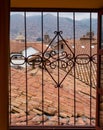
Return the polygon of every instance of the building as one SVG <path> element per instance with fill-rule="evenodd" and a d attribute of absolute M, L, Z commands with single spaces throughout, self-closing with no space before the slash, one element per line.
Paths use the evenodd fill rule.
<path fill-rule="evenodd" d="M 15 64 L 18 64 L 19 69 L 21 67 L 19 66 L 26 68 L 24 67 L 26 66 L 21 64 L 24 63 L 25 58 L 28 58 L 30 63 L 31 62 L 33 63 L 35 59 L 36 58 L 35 55 L 43 55 L 41 54 L 42 52 L 42 43 L 38 42 L 28 42 L 27 41 L 26 46 L 25 48 L 25 43 L 24 43 L 17 41 L 10 41 L 10 53 L 11 65 L 15 67 Z M 45 51 L 47 47 L 47 46 L 44 42 L 43 47 L 43 51 Z M 44 54 L 47 55 L 51 49 L 50 47 L 47 52 Z M 33 65 L 32 63 L 32 68 L 33 66 Z"/>
<path fill-rule="evenodd" d="M 80 39 L 81 40 L 91 40 L 89 39 L 93 40 L 96 40 L 94 36 L 94 33 L 93 32 L 89 33 L 91 32 L 87 32 L 85 36 L 84 34 Z"/>
<path fill-rule="evenodd" d="M 51 40 L 49 35 L 46 33 L 44 36 L 43 42 L 46 44 L 49 44 Z"/>
<path fill-rule="evenodd" d="M 25 38 L 22 34 L 21 32 L 16 38 L 15 40 L 19 42 L 23 42 L 24 43 L 25 42 Z"/>
<path fill-rule="evenodd" d="M 30 53 L 26 53 L 29 55 L 25 58 L 27 58 L 29 62 L 29 64 L 27 67 L 27 72 L 28 81 L 27 79 L 28 89 L 28 96 L 30 99 L 28 102 L 28 115 L 29 113 L 28 119 L 29 117 L 28 124 L 31 125 L 42 125 L 42 109 L 41 105 L 42 99 L 40 95 L 41 95 L 42 88 L 41 83 L 42 71 L 46 71 L 43 73 L 45 74 L 44 79 L 44 93 L 45 97 L 44 114 L 45 119 L 44 121 L 45 125 L 57 125 L 58 123 L 58 112 L 56 108 L 58 103 L 54 101 L 58 98 L 57 92 L 57 88 L 55 88 L 56 84 L 53 80 L 57 81 L 57 77 L 58 65 L 56 65 L 58 61 L 54 60 L 58 57 L 58 53 L 55 53 L 55 55 L 51 55 L 51 56 L 44 55 L 43 59 L 45 66 L 42 67 L 42 54 L 38 50 L 38 53 L 34 53 L 32 57 Z M 15 63 L 14 68 L 11 65 L 11 89 L 12 87 L 11 96 L 11 106 L 12 106 L 10 110 L 11 116 L 11 126 L 14 125 L 26 125 L 25 108 L 25 99 L 26 95 L 25 90 L 25 85 L 26 85 L 24 76 L 25 74 L 25 67 L 26 67 L 24 63 L 24 69 L 20 70 L 20 66 L 17 70 L 17 63 Z M 81 66 L 77 64 L 76 64 L 75 68 L 75 72 L 76 86 L 77 90 L 75 92 L 77 97 L 76 100 L 78 101 L 76 109 L 76 118 L 77 122 L 76 123 L 78 126 L 83 125 L 89 125 L 90 119 L 89 115 L 90 111 L 89 107 L 90 107 L 89 98 L 90 94 L 89 91 L 90 87 L 89 76 L 90 72 L 89 67 L 90 69 L 90 64 L 86 64 Z M 74 121 L 73 120 L 74 116 L 73 107 L 74 104 L 73 99 L 74 99 L 73 95 L 74 91 L 73 87 L 74 81 L 74 71 L 72 68 L 72 70 L 67 76 L 65 80 L 62 84 L 62 89 L 61 87 L 62 94 L 60 94 L 61 101 L 60 104 L 60 125 L 73 125 Z M 70 52 L 67 46 L 68 45 L 73 52 L 75 48 L 72 48 L 73 41 L 69 40 L 64 41 L 60 40 L 59 43 L 53 43 L 51 50 L 47 51 L 48 55 L 55 51 L 56 52 L 58 51 L 58 44 L 59 46 L 59 54 L 60 58 L 59 61 L 60 69 L 59 74 L 61 78 L 61 80 L 72 66 L 63 67 L 68 59 L 67 57 L 63 58 L 63 53 L 66 52 L 66 54 L 70 54 Z M 92 113 L 92 117 L 91 121 L 93 126 L 95 125 L 96 101 L 96 71 L 97 69 L 96 64 L 92 64 L 92 70 L 91 68 L 92 74 L 91 72 L 92 78 L 91 82 L 92 84 L 92 92 L 93 94 L 91 95 L 92 101 L 92 107 L 91 109 Z M 87 44 L 82 48 L 80 40 L 76 40 L 76 47 L 77 53 L 74 54 L 77 56 L 81 54 L 89 55 L 89 49 L 90 47 L 88 39 L 87 42 L 86 40 Z M 22 45 L 18 50 L 18 43 L 15 44 L 11 42 L 11 50 L 14 51 L 13 49 L 15 45 L 15 52 L 19 52 L 19 49 L 22 49 Z M 88 63 L 88 57 L 83 57 L 83 55 L 81 59 L 80 57 L 78 62 L 82 63 L 87 61 Z M 34 43 L 27 43 L 27 45 L 30 45 L 35 47 L 36 45 L 40 46 L 37 48 L 42 48 L 42 44 Z M 93 49 L 92 47 L 92 54 L 96 54 L 97 47 L 96 43 Z M 49 76 L 48 71 L 52 74 L 52 78 Z M 84 96 L 83 100 L 81 100 L 80 96 Z M 43 44 L 45 48 L 44 51 L 48 47 Z M 32 69 L 31 69 L 29 65 L 32 65 Z M 56 68 L 54 69 L 53 67 L 52 69 L 52 65 Z M 21 75 L 21 78 L 19 78 L 19 75 Z M 68 82 L 70 78 L 71 82 Z M 68 109 L 67 105 L 68 103 L 69 107 Z M 18 94 L 17 92 L 16 90 L 18 90 Z M 56 64 L 51 64 L 54 63 Z"/>

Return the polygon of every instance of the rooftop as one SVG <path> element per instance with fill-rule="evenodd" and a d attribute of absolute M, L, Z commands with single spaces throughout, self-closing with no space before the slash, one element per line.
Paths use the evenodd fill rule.
<path fill-rule="evenodd" d="M 26 125 L 26 112 L 25 114 L 26 108 L 26 92 L 25 71 L 23 70 L 17 70 L 12 68 L 11 71 L 11 121 L 11 125 Z M 38 125 L 42 124 L 42 70 L 39 68 L 34 69 L 36 70 L 29 71 L 27 76 L 28 92 L 28 124 L 31 125 Z M 57 118 L 58 108 L 58 90 L 59 89 L 55 88 L 55 84 L 51 78 L 45 70 L 44 71 L 44 85 L 43 89 L 44 97 L 44 124 L 47 125 L 57 125 L 58 117 Z M 62 85 L 62 88 L 60 88 L 60 123 L 62 124 L 73 125 L 74 120 L 74 78 L 70 75 L 68 75 L 65 81 Z M 76 124 L 81 125 L 89 125 L 90 123 L 90 118 L 89 120 L 90 114 L 90 87 L 77 79 L 76 80 L 76 92 L 75 90 L 76 98 L 76 110 L 77 120 Z M 96 124 L 95 123 L 95 101 L 96 91 L 93 87 L 92 90 L 92 125 Z M 56 70 L 50 70 L 54 78 L 57 79 L 58 76 L 56 72 L 58 70 L 54 69 Z M 60 70 L 60 77 L 63 77 L 66 73 L 62 70 Z M 84 122 L 83 118 L 84 116 L 85 120 Z"/>
<path fill-rule="evenodd" d="M 25 50 L 25 43 L 21 43 L 23 42 L 19 43 L 18 41 L 10 41 L 10 53 L 19 53 L 24 50 Z M 42 43 L 38 42 L 30 42 L 26 44 L 26 48 L 32 47 L 33 48 L 40 52 L 42 52 Z M 44 44 L 43 43 L 43 48 L 45 49 L 48 47 Z"/>
<path fill-rule="evenodd" d="M 19 69 L 15 69 L 11 67 L 11 121 L 11 125 L 26 125 L 26 96 L 27 95 L 28 95 L 27 100 L 28 98 L 28 125 L 41 125 L 42 123 L 42 90 L 43 92 L 44 103 L 43 107 L 44 123 L 46 125 L 58 125 L 58 90 L 57 86 L 58 78 L 58 69 L 57 64 L 58 60 L 55 61 L 56 55 L 52 55 L 51 57 L 46 56 L 48 58 L 44 68 L 42 70 L 42 64 L 37 64 L 35 68 L 33 69 L 32 70 L 30 66 L 27 66 L 27 72 L 25 68 Z M 96 93 L 96 71 L 97 67 L 95 63 L 93 62 L 90 64 L 88 61 L 88 64 L 85 64 L 81 65 L 76 63 L 75 68 L 75 85 L 76 107 L 76 124 L 79 125 L 89 125 L 90 123 L 90 96 L 91 98 L 92 104 L 91 108 L 92 114 L 91 112 L 92 120 L 91 118 L 92 124 L 93 125 L 95 125 L 95 121 Z M 72 70 L 68 73 L 72 66 L 72 64 L 71 64 L 66 67 L 64 65 L 65 64 L 60 64 L 64 66 L 62 66 L 59 70 L 59 82 L 63 81 L 59 90 L 60 94 L 60 102 L 59 106 L 60 110 L 60 124 L 63 125 L 73 125 L 74 123 L 74 71 L 73 67 Z M 92 44 L 92 42 L 90 46 L 90 41 L 86 41 L 83 45 L 80 40 L 76 40 L 75 43 L 75 50 L 74 48 L 73 40 L 61 41 L 65 45 L 64 48 L 63 52 L 65 52 L 69 55 L 72 56 L 71 50 L 74 54 L 75 51 L 75 56 L 80 58 L 77 62 L 83 63 L 87 62 L 87 59 L 89 59 L 90 54 L 93 55 L 97 53 L 97 44 Z M 14 52 L 18 52 L 17 53 L 21 51 L 25 48 L 25 44 L 11 41 L 13 42 L 10 43 L 11 49 L 10 53 Z M 42 44 L 40 43 L 27 43 L 27 47 L 32 47 L 38 50 L 39 50 L 40 53 L 42 49 Z M 67 58 L 65 54 L 61 52 L 59 61 L 63 61 L 60 63 L 65 63 L 64 61 L 69 59 Z M 90 65 L 91 65 L 92 70 L 91 68 L 92 95 L 90 95 Z M 47 46 L 48 45 L 43 44 L 44 51 L 48 51 L 50 48 L 51 52 L 50 53 L 52 52 L 52 49 Z M 26 94 L 26 93 L 26 87 L 27 85 L 28 93 Z M 53 51 L 56 49 L 54 45 Z M 93 57 L 95 61 L 96 61 L 96 57 Z M 43 84 L 42 82 L 42 75 L 43 76 Z M 87 56 L 87 58 L 86 59 L 83 57 Z M 62 79 L 66 76 L 65 80 Z M 61 57 L 65 57 L 63 60 Z M 84 54 L 82 55 L 79 54 Z"/>

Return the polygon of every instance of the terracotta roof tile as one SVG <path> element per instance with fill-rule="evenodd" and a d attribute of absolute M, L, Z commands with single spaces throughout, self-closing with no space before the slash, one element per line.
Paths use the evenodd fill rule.
<path fill-rule="evenodd" d="M 14 41 L 10 41 L 10 53 L 19 53 L 24 50 L 25 50 L 25 43 Z M 27 47 L 31 47 L 35 49 L 40 52 L 42 52 L 42 43 L 38 42 L 33 43 L 35 42 L 33 42 L 29 42 L 31 43 L 27 43 L 26 47 L 29 48 Z M 43 49 L 44 51 L 47 47 L 46 44 L 43 44 Z M 49 48 L 49 50 L 50 50 L 50 49 Z"/>
<path fill-rule="evenodd" d="M 44 75 L 43 80 L 43 89 L 42 86 L 42 70 L 41 68 L 37 66 L 34 70 L 30 70 L 28 67 L 27 76 L 26 78 L 26 73 L 25 69 L 20 69 L 22 70 L 11 68 L 11 118 L 12 116 L 11 121 L 12 125 L 25 125 L 26 105 L 26 87 L 27 85 L 28 94 L 27 92 L 28 100 L 28 121 L 29 125 L 41 125 L 42 123 L 42 90 L 44 93 L 43 95 L 44 99 L 44 107 L 45 125 L 58 125 L 58 94 L 58 88 L 54 88 L 57 86 L 45 69 L 43 71 Z M 75 93 L 77 122 L 75 122 L 79 125 L 85 125 L 90 124 L 90 95 L 92 100 L 92 118 L 93 126 L 95 123 L 95 119 L 94 121 L 95 116 L 96 98 L 96 91 L 95 87 L 92 86 L 92 94 L 91 96 L 90 94 L 90 88 L 88 84 L 89 84 L 90 80 L 88 76 L 90 72 L 89 71 L 89 63 L 88 65 L 84 65 L 84 68 L 78 65 L 76 65 Z M 60 110 L 60 121 L 61 125 L 73 125 L 74 123 L 74 79 L 73 75 L 74 71 L 72 70 L 67 76 L 65 80 L 62 84 L 62 86 L 59 91 L 60 93 L 60 102 L 59 106 Z M 76 55 L 80 54 L 86 54 L 90 55 L 90 44 L 86 43 L 85 42 L 84 48 L 82 47 L 81 46 L 81 42 L 76 40 Z M 24 44 L 22 43 L 11 42 L 11 52 L 18 52 L 22 50 L 23 47 L 24 49 Z M 50 69 L 50 67 L 47 67 L 50 73 L 57 82 L 58 80 L 58 70 L 57 68 L 53 69 Z M 92 83 L 96 82 L 96 72 L 95 75 L 96 69 L 96 65 L 92 64 Z M 40 43 L 28 43 L 28 47 L 30 46 L 29 45 L 40 51 L 41 45 Z M 64 70 L 60 69 L 59 71 L 60 79 L 59 78 L 60 82 L 69 70 Z M 72 40 L 68 41 L 67 42 L 72 51 L 74 51 L 74 48 L 72 48 L 73 42 Z M 95 43 L 94 48 L 91 48 L 92 52 L 92 54 L 96 54 L 97 46 Z M 65 50 L 68 54 L 69 52 L 67 46 Z M 86 121 L 83 120 L 83 115 L 86 119 Z"/>
<path fill-rule="evenodd" d="M 26 100 L 26 85 L 24 75 L 25 75 L 25 71 L 23 70 L 19 70 L 11 68 L 11 99 L 13 98 L 12 102 L 11 103 L 12 107 L 11 111 L 12 119 L 12 126 L 13 124 L 20 125 L 25 125 L 25 120 Z M 38 118 L 38 125 L 41 124 L 41 117 L 39 117 L 37 116 L 42 114 L 42 91 L 41 78 L 42 72 L 40 68 L 36 74 L 37 75 L 31 76 L 29 71 L 27 78 L 28 92 L 28 108 L 29 116 L 33 116 L 28 120 L 29 124 L 34 125 L 36 125 L 36 122 L 33 120 Z M 46 119 L 49 119 L 44 121 L 46 125 L 52 124 L 56 124 L 58 122 L 53 121 L 53 119 L 55 116 L 58 120 L 57 116 L 58 108 L 58 89 L 54 86 L 55 84 L 51 78 L 45 70 L 44 75 L 44 85 L 43 89 L 44 93 L 44 114 Z M 61 118 L 64 118 L 64 120 L 61 119 L 61 124 L 72 124 L 71 120 L 70 122 L 66 120 L 68 116 L 71 119 L 74 114 L 73 112 L 74 108 L 74 86 L 73 88 L 74 82 L 74 78 L 71 76 L 69 74 L 63 83 L 63 87 L 61 88 L 60 89 L 60 112 Z M 90 113 L 89 108 L 90 110 L 90 102 L 89 104 L 90 98 L 89 100 L 90 94 L 90 90 L 89 86 L 78 80 L 76 80 L 76 93 L 75 91 L 76 97 L 76 114 L 80 116 L 85 115 L 88 119 L 89 120 Z M 93 96 L 92 101 L 94 101 L 94 103 L 92 105 L 92 117 L 95 117 L 95 91 L 97 91 L 93 88 L 92 87 L 92 92 Z M 55 79 L 56 79 L 57 75 L 55 70 L 53 70 L 52 73 Z M 65 74 L 66 73 L 62 70 L 60 70 L 60 75 L 64 76 Z M 81 118 L 79 122 L 78 121 L 79 124 L 84 125 Z M 21 113 L 23 117 L 17 117 L 21 115 Z M 18 116 L 15 115 L 18 114 Z M 49 118 L 47 117 L 50 116 Z M 48 78 L 48 82 L 47 80 Z"/>

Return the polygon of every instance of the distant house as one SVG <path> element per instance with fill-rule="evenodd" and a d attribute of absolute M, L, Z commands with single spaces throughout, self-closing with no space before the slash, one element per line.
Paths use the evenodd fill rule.
<path fill-rule="evenodd" d="M 96 40 L 94 36 L 94 32 L 87 32 L 85 36 L 84 34 L 80 39 L 81 40 L 91 40 L 89 39 L 93 40 Z"/>
<path fill-rule="evenodd" d="M 34 54 L 39 53 L 39 51 L 32 47 L 28 47 L 25 51 L 25 49 L 21 52 L 24 57 L 27 57 Z"/>
<path fill-rule="evenodd" d="M 49 34 L 46 33 L 44 36 L 43 42 L 46 44 L 49 44 L 51 40 Z"/>
<path fill-rule="evenodd" d="M 23 42 L 24 43 L 25 42 L 25 38 L 22 33 L 18 33 L 20 34 L 17 36 L 15 40 L 18 42 Z"/>
<path fill-rule="evenodd" d="M 15 41 L 11 41 L 10 44 L 10 56 L 12 61 L 10 62 L 14 63 L 14 66 L 17 64 L 21 66 L 22 63 L 23 64 L 24 64 L 25 57 L 28 57 L 29 61 L 34 64 L 34 62 L 37 56 L 40 55 L 41 55 L 42 51 L 44 52 L 46 49 L 45 55 L 49 55 L 48 54 L 51 49 L 52 48 L 50 48 L 45 44 L 43 44 L 43 49 L 42 47 L 42 43 L 38 42 L 34 42 L 36 43 L 32 42 L 26 44 L 26 46 L 21 42 Z M 22 65 L 24 67 L 26 66 L 24 65 Z"/>
<path fill-rule="evenodd" d="M 27 56 L 42 52 L 42 43 L 36 42 L 31 42 L 26 44 L 26 47 L 25 44 L 21 43 L 20 43 L 17 41 L 10 41 L 10 49 L 11 47 L 10 52 L 11 55 L 16 54 L 20 54 L 24 56 L 25 58 L 26 55 L 24 54 L 27 54 Z M 44 51 L 47 47 L 44 43 L 43 46 Z"/>
<path fill-rule="evenodd" d="M 59 43 L 57 42 L 51 46 L 53 50 L 56 50 L 54 51 L 58 53 L 58 49 L 59 49 L 59 53 L 65 50 L 65 42 L 62 40 L 60 40 Z M 59 46 L 59 47 L 58 48 L 58 46 Z"/>

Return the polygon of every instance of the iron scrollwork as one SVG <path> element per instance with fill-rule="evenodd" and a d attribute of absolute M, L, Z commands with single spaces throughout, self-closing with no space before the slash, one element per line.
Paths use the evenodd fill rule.
<path fill-rule="evenodd" d="M 14 59 L 15 55 L 17 56 L 16 54 L 12 56 L 10 58 L 11 63 L 14 65 L 22 65 L 26 63 L 29 65 L 31 65 L 35 67 L 38 66 L 42 66 L 42 68 L 46 68 L 45 69 L 54 81 L 55 82 L 57 87 L 61 87 L 64 80 L 76 64 L 80 65 L 84 65 L 89 63 L 90 62 L 94 62 L 92 63 L 97 64 L 97 55 L 95 54 L 91 56 L 90 56 L 87 54 L 81 54 L 75 55 L 75 54 L 63 38 L 61 34 L 64 32 L 61 31 L 55 31 L 54 34 L 55 34 L 54 38 L 53 38 L 44 52 L 37 54 L 31 55 L 26 58 L 22 55 L 21 56 L 22 61 L 23 59 L 22 63 L 17 63 L 19 64 L 14 63 L 13 60 Z M 59 67 L 58 71 L 60 69 L 68 69 L 67 73 L 65 75 L 62 80 L 58 83 L 55 79 L 51 74 L 48 69 L 49 66 L 51 70 L 52 69 L 55 69 Z M 65 45 L 68 49 L 68 51 L 66 51 L 62 50 L 60 53 L 59 46 L 59 38 L 63 41 Z M 50 46 L 51 46 L 53 42 L 56 38 L 58 38 L 57 47 L 57 53 L 55 49 L 53 49 L 50 51 L 48 51 L 49 47 Z"/>

